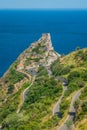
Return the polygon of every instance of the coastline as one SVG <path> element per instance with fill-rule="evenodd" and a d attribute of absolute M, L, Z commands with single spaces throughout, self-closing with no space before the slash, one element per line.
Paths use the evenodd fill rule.
<path fill-rule="evenodd" d="M 18 60 L 20 60 L 20 58 L 26 51 L 27 50 L 30 48 L 34 45 L 40 42 L 40 41 L 44 40 L 44 35 L 42 32 L 42 38 L 41 36 L 38 40 L 31 43 L 30 44 L 28 47 L 29 48 L 27 48 L 21 53 L 19 55 L 16 59 L 14 62 L 13 60 L 13 62 L 6 71 L 0 78 L 0 80 L 4 78 L 5 78 L 5 77 L 9 72 L 10 69 L 14 63 Z M 58 52 L 56 52 L 53 46 L 52 41 L 50 34 L 51 33 L 45 33 L 45 35 L 49 35 L 48 36 L 49 41 L 50 39 L 51 45 L 55 53 L 58 57 L 62 57 L 61 56 Z"/>
<path fill-rule="evenodd" d="M 72 51 L 78 46 L 81 48 L 87 47 L 87 42 L 86 44 L 87 38 L 86 36 L 87 32 L 87 11 L 78 11 L 77 9 L 75 14 L 75 10 L 71 11 L 66 10 L 66 11 L 61 10 L 56 11 L 58 10 L 47 11 L 49 10 L 43 11 L 37 10 L 33 10 L 27 11 L 29 10 L 23 11 L 19 10 L 19 11 L 14 10 L 14 11 L 1 10 L 0 13 L 1 18 L 0 23 L 0 51 L 0 77 L 2 77 L 6 72 L 9 68 L 10 66 L 22 51 L 28 47 L 28 44 L 32 42 L 32 41 L 36 41 L 41 35 L 44 32 L 50 32 L 52 36 L 53 45 L 55 49 L 55 50 L 61 54 L 67 54 Z M 8 19 L 7 17 L 8 14 Z M 66 19 L 67 16 L 67 21 Z"/>

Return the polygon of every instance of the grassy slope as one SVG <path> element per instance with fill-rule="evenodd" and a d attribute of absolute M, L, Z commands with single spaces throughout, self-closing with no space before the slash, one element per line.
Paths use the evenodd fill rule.
<path fill-rule="evenodd" d="M 57 61 L 52 65 L 52 69 L 54 73 L 54 75 L 53 77 L 49 77 L 45 69 L 43 67 L 42 72 L 42 74 L 40 69 L 40 74 L 38 74 L 40 77 L 40 81 L 39 79 L 38 81 L 39 77 L 38 77 L 31 88 L 26 100 L 19 114 L 16 113 L 17 107 L 18 106 L 21 92 L 29 85 L 25 84 L 24 84 L 18 92 L 14 94 L 12 91 L 14 90 L 12 88 L 11 93 L 7 93 L 7 92 L 9 85 L 13 85 L 21 79 L 19 78 L 23 79 L 23 75 L 17 74 L 14 72 L 12 72 L 9 74 L 7 74 L 4 80 L 5 88 L 4 87 L 0 87 L 1 91 L 0 90 L 0 95 L 1 99 L 5 99 L 6 98 L 8 99 L 4 104 L 2 100 L 0 100 L 0 104 L 1 105 L 0 110 L 0 123 L 3 124 L 3 129 L 6 130 L 7 130 L 9 126 L 9 130 L 23 130 L 21 129 L 28 130 L 34 130 L 32 129 L 38 130 L 42 130 L 40 129 L 47 130 L 52 129 L 58 125 L 59 124 L 61 124 L 61 120 L 57 117 L 56 116 L 52 117 L 52 109 L 55 103 L 58 100 L 62 93 L 62 88 L 61 83 L 56 81 L 55 78 L 55 77 L 60 76 L 66 77 L 69 81 L 68 90 L 65 94 L 65 98 L 63 100 L 61 104 L 61 113 L 63 114 L 63 118 L 65 118 L 67 114 L 69 107 L 69 106 L 71 99 L 70 97 L 72 96 L 74 92 L 78 90 L 79 88 L 85 86 L 86 88 L 86 81 L 85 77 L 87 74 L 87 67 L 86 69 L 87 63 L 87 49 L 82 49 L 84 50 L 79 50 L 61 58 L 60 61 L 61 62 Z M 86 127 L 86 120 L 84 116 L 83 115 L 81 119 L 77 118 L 76 127 L 76 130 L 86 130 L 84 129 L 83 128 L 82 129 L 84 123 L 84 128 Z M 17 75 L 17 79 L 13 80 L 11 77 L 11 73 L 13 73 L 15 75 Z M 82 109 L 80 109 L 77 116 L 78 117 L 80 113 L 82 113 Z M 13 64 L 12 70 L 16 69 L 14 68 L 15 64 Z M 87 97 L 85 95 L 84 100 L 86 100 L 87 102 Z M 80 74 L 75 75 L 77 71 Z M 81 126 L 79 126 L 80 122 L 83 125 Z M 3 97 L 2 92 L 5 93 Z M 10 81 L 6 81 L 7 78 Z M 82 99 L 81 103 L 84 102 Z M 86 92 L 84 91 L 83 93 L 85 94 Z M 78 107 L 81 108 L 81 105 Z M 84 115 L 85 115 L 85 111 L 83 114 Z M 5 89 L 7 90 L 5 91 L 4 91 Z M 72 79 L 73 77 L 73 81 Z"/>
<path fill-rule="evenodd" d="M 61 120 L 65 119 L 69 109 L 69 104 L 71 100 L 70 96 L 71 97 L 72 97 L 75 91 L 76 91 L 82 87 L 85 87 L 85 89 L 87 88 L 87 49 L 82 49 L 84 50 L 79 50 L 71 53 L 68 55 L 61 58 L 59 62 L 56 62 L 53 66 L 53 71 L 56 76 L 62 76 L 62 75 L 69 80 L 68 89 L 65 93 L 64 99 L 62 100 L 61 107 L 61 111 L 63 114 L 63 119 Z M 85 116 L 87 115 L 86 110 L 87 112 L 87 105 L 85 105 L 81 105 L 85 103 L 86 104 L 87 102 L 87 94 L 85 90 L 84 90 L 81 95 L 80 97 L 79 104 L 77 111 L 76 125 L 76 129 L 74 130 L 85 130 L 87 125 L 86 124 L 86 118 Z M 56 70 L 59 70 L 57 74 L 56 71 Z M 82 97 L 84 97 L 84 100 L 82 100 Z M 60 120 L 60 124 L 62 123 Z M 68 105 L 67 103 L 68 100 Z M 59 66 L 61 67 L 58 67 Z"/>

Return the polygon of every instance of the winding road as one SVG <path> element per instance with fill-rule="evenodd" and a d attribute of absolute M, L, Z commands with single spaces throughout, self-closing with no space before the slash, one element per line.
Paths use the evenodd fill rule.
<path fill-rule="evenodd" d="M 23 95 L 23 103 L 25 99 L 27 95 L 27 94 L 29 91 L 29 89 L 33 84 L 35 80 L 35 77 L 34 77 L 31 84 L 29 85 L 31 86 L 29 86 L 24 90 Z"/>
<path fill-rule="evenodd" d="M 72 121 L 70 122 L 72 122 L 71 129 L 74 127 L 73 120 L 75 116 L 76 112 L 74 106 L 75 101 L 78 99 L 81 93 L 81 88 L 80 90 L 76 92 L 72 99 L 70 106 L 69 112 L 67 117 L 65 121 L 63 123 L 57 130 L 68 130 L 67 123 L 68 122 Z"/>
<path fill-rule="evenodd" d="M 55 105 L 53 109 L 53 117 L 55 113 L 56 114 L 59 116 L 61 115 L 60 112 L 60 104 L 62 100 L 63 96 L 64 98 L 64 93 L 67 89 L 67 85 L 66 87 L 65 82 L 62 82 L 63 86 L 63 91 L 61 96 L 57 103 Z"/>
<path fill-rule="evenodd" d="M 27 95 L 29 91 L 29 88 L 32 86 L 35 79 L 35 76 L 34 76 L 32 81 L 30 85 L 21 93 L 20 98 L 20 102 L 18 106 L 17 112 L 15 113 L 19 113 L 24 102 Z M 31 81 L 31 76 L 25 72 L 22 71 L 21 73 L 25 74 Z"/>
<path fill-rule="evenodd" d="M 26 72 L 22 70 L 19 70 L 21 71 L 17 71 L 19 72 L 23 74 L 24 74 L 25 77 L 29 80 L 30 79 L 31 81 L 31 77 L 30 74 L 29 74 Z"/>

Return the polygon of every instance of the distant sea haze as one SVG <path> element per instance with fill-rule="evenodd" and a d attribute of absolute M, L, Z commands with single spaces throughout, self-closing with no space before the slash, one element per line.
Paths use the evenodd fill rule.
<path fill-rule="evenodd" d="M 54 10 L 56 11 L 50 10 L 5 10 L 0 10 L 0 77 L 4 74 L 9 67 L 16 59 L 21 52 L 27 48 L 30 44 L 31 43 L 37 40 L 41 37 L 42 33 L 51 33 L 53 46 L 56 51 L 61 54 L 67 54 L 72 51 L 76 49 L 76 47 L 78 47 L 82 48 L 87 47 L 87 10 Z"/>

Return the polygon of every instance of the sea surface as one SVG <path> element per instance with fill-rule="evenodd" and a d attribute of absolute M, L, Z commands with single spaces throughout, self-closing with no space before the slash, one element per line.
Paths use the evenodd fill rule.
<path fill-rule="evenodd" d="M 81 48 L 87 47 L 87 10 L 44 10 L 0 10 L 0 77 L 4 74 L 9 67 L 16 59 L 21 52 L 27 48 L 30 44 L 31 43 L 37 40 L 38 40 L 39 37 L 41 37 L 42 33 L 51 33 L 53 46 L 56 51 L 61 54 L 67 54 L 72 51 L 76 49 L 78 46 Z"/>

